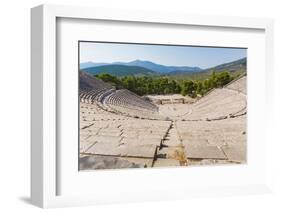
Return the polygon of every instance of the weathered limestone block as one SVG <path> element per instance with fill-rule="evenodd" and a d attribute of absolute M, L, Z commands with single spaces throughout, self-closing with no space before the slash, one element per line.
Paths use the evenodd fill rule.
<path fill-rule="evenodd" d="M 106 142 L 108 143 L 102 142 L 98 142 L 96 143 L 88 149 L 87 149 L 86 153 L 96 155 L 105 155 L 116 156 L 120 156 L 121 154 L 120 149 L 119 151 L 118 146 L 119 144 L 115 142 Z"/>
<path fill-rule="evenodd" d="M 154 158 L 156 153 L 156 150 L 157 146 L 153 145 L 138 145 L 132 144 L 134 145 L 121 145 L 120 147 L 121 151 L 122 149 L 121 154 L 122 152 L 121 156 L 126 157 L 135 157 L 150 158 Z"/>
<path fill-rule="evenodd" d="M 122 144 L 138 146 L 141 145 L 153 145 L 160 146 L 161 144 L 161 139 L 157 138 L 123 138 L 121 142 L 120 143 Z"/>
<path fill-rule="evenodd" d="M 242 163 L 246 162 L 246 145 L 225 145 L 227 146 L 223 146 L 222 148 L 228 159 L 228 160 Z"/>
<path fill-rule="evenodd" d="M 180 166 L 180 162 L 178 160 L 172 159 L 166 159 L 158 158 L 158 159 L 154 161 L 153 167 L 167 167 Z"/>
<path fill-rule="evenodd" d="M 80 141 L 80 153 L 84 153 L 92 146 L 97 142 L 87 141 Z"/>
<path fill-rule="evenodd" d="M 216 146 L 194 146 L 190 145 L 192 146 L 186 146 L 185 149 L 185 154 L 187 158 L 204 159 L 227 159 L 227 158 L 221 150 Z"/>

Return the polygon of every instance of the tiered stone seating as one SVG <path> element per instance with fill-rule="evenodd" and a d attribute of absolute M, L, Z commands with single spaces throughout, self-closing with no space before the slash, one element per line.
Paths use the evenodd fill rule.
<path fill-rule="evenodd" d="M 113 88 L 112 87 L 112 86 L 108 84 L 107 84 L 100 80 L 91 76 L 90 75 L 83 72 L 79 72 L 79 94 L 80 102 L 88 103 L 92 103 L 98 100 L 99 96 L 105 92 Z"/>
<path fill-rule="evenodd" d="M 80 127 L 82 128 L 89 125 L 96 121 L 116 121 L 127 120 L 128 118 L 129 117 L 122 116 L 109 112 L 106 111 L 97 106 L 96 104 L 92 104 L 80 103 Z"/>
<path fill-rule="evenodd" d="M 180 139 L 184 147 L 185 151 L 186 158 L 190 160 L 189 164 L 195 164 L 202 163 L 206 164 L 210 163 L 214 160 L 218 162 L 220 161 L 225 163 L 229 162 L 233 162 L 240 163 L 246 162 L 246 121 L 244 116 L 240 117 L 220 120 L 210 122 L 206 121 L 193 121 L 187 122 L 179 121 L 176 123 Z M 201 162 L 204 158 L 205 160 Z"/>
<path fill-rule="evenodd" d="M 240 78 L 233 82 L 232 82 L 225 87 L 225 88 L 230 89 L 237 91 L 238 91 L 245 94 L 247 93 L 246 88 L 246 76 L 244 76 Z"/>
<path fill-rule="evenodd" d="M 96 160 L 95 165 L 99 160 L 102 165 L 108 160 L 108 168 L 118 168 L 112 164 L 119 162 L 123 162 L 126 166 L 130 167 L 131 164 L 128 164 L 127 161 L 141 166 L 139 167 L 151 167 L 157 151 L 157 148 L 162 146 L 162 143 L 169 129 L 171 122 L 169 121 L 165 121 L 141 120 L 127 117 L 127 120 L 98 120 L 85 122 L 83 127 L 80 126 L 80 154 L 88 156 L 92 156 Z M 94 170 L 100 168 L 93 165 Z M 103 156 L 103 158 L 99 158 L 96 156 Z M 84 102 L 83 104 L 83 109 L 85 109 Z M 80 163 L 85 164 L 84 160 Z M 105 165 L 100 167 L 102 168 L 105 168 Z M 85 165 L 82 165 L 82 170 Z M 116 115 L 122 117 L 124 116 Z"/>
<path fill-rule="evenodd" d="M 112 86 L 84 72 L 80 71 L 79 74 L 79 88 L 80 92 L 83 91 L 97 90 L 100 89 L 112 88 Z"/>
<path fill-rule="evenodd" d="M 211 120 L 224 119 L 229 117 L 233 117 L 242 115 L 246 113 L 247 104 L 246 101 L 246 76 L 239 79 L 223 88 L 219 88 L 215 89 L 205 96 L 190 106 L 189 113 L 181 118 L 184 120 L 194 121 L 195 120 Z"/>
<path fill-rule="evenodd" d="M 145 100 L 140 97 L 129 91 L 124 89 L 125 90 L 119 90 L 112 94 L 107 101 L 107 104 L 109 104 L 123 107 L 128 108 L 137 108 L 137 109 L 153 111 L 157 112 L 158 110 L 158 108 L 153 104 Z"/>
<path fill-rule="evenodd" d="M 159 119 L 163 119 L 163 117 L 159 116 L 158 107 L 152 103 L 129 91 L 125 89 L 120 90 L 116 90 L 111 86 L 96 78 L 88 75 L 88 74 L 81 72 L 79 73 L 80 77 L 79 94 L 80 102 L 89 104 L 93 104 L 98 106 L 106 110 L 124 115 L 133 117 L 138 118 Z"/>
<path fill-rule="evenodd" d="M 246 91 L 245 87 L 246 77 L 242 78 L 223 88 L 213 90 L 209 94 L 192 104 L 165 104 L 160 106 L 168 109 L 163 111 L 161 118 L 157 106 L 137 95 L 127 90 L 117 90 L 101 81 L 91 77 L 81 76 L 86 79 L 80 85 L 80 134 L 80 169 L 111 169 L 149 167 L 159 167 L 222 163 L 242 163 L 246 161 Z M 162 117 L 167 114 L 171 115 L 176 114 L 172 121 L 167 121 Z"/>
<path fill-rule="evenodd" d="M 105 92 L 109 90 L 107 89 L 101 88 L 103 89 L 99 89 L 88 91 L 89 92 L 83 91 L 81 91 L 79 97 L 80 95 L 80 101 L 86 103 L 93 103 L 99 99 L 100 95 L 101 95 Z"/>
<path fill-rule="evenodd" d="M 124 90 L 117 90 L 116 92 L 112 92 L 105 100 L 104 104 L 108 107 L 119 113 L 137 118 L 158 119 L 163 119 L 163 117 L 159 116 L 158 109 L 158 107 L 150 102 L 131 92 L 127 90 L 123 89 Z"/>

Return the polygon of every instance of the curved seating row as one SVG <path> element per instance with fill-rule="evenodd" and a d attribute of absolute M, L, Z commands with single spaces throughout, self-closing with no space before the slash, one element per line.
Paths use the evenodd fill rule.
<path fill-rule="evenodd" d="M 231 83 L 226 86 L 225 88 L 235 90 L 245 94 L 247 93 L 246 88 L 246 76 L 244 76 Z"/>

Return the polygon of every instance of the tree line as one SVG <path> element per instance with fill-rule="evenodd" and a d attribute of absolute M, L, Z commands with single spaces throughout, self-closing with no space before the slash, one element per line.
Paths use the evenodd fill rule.
<path fill-rule="evenodd" d="M 139 95 L 158 94 L 158 95 L 169 94 L 181 94 L 185 96 L 187 95 L 194 98 L 198 96 L 202 96 L 212 89 L 224 86 L 234 79 L 227 70 L 223 72 L 212 72 L 212 75 L 208 78 L 204 80 L 197 80 L 197 81 L 185 79 L 186 80 L 174 80 L 167 77 L 159 77 L 143 76 L 139 77 L 131 76 L 119 77 L 113 76 L 107 73 L 103 73 L 96 75 L 96 77 L 110 84 L 118 89 L 127 89 Z"/>

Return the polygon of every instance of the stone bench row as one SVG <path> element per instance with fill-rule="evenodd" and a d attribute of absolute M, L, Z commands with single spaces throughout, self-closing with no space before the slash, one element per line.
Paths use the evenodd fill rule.
<path fill-rule="evenodd" d="M 246 88 L 246 76 L 243 77 L 230 84 L 225 87 L 226 88 L 238 91 L 245 94 L 247 93 Z"/>
<path fill-rule="evenodd" d="M 108 91 L 108 89 L 102 88 L 102 89 L 87 91 L 80 91 L 79 97 L 81 102 L 88 103 L 93 103 L 98 100 L 99 96 L 103 94 L 104 92 Z"/>
<path fill-rule="evenodd" d="M 148 101 L 144 100 L 140 97 L 133 94 L 132 94 L 126 90 L 118 90 L 118 91 L 110 96 L 107 101 L 107 105 L 108 104 L 127 107 L 130 106 L 131 106 L 142 109 L 153 111 L 158 111 L 158 108 L 153 104 Z"/>
<path fill-rule="evenodd" d="M 191 113 L 190 113 L 183 117 L 183 119 L 188 120 L 206 120 L 206 119 L 210 120 L 230 117 L 240 112 L 247 107 L 246 99 L 245 95 L 242 94 L 236 91 L 229 90 L 224 88 L 220 89 L 216 89 L 212 92 L 194 104 L 192 105 L 191 109 Z"/>

